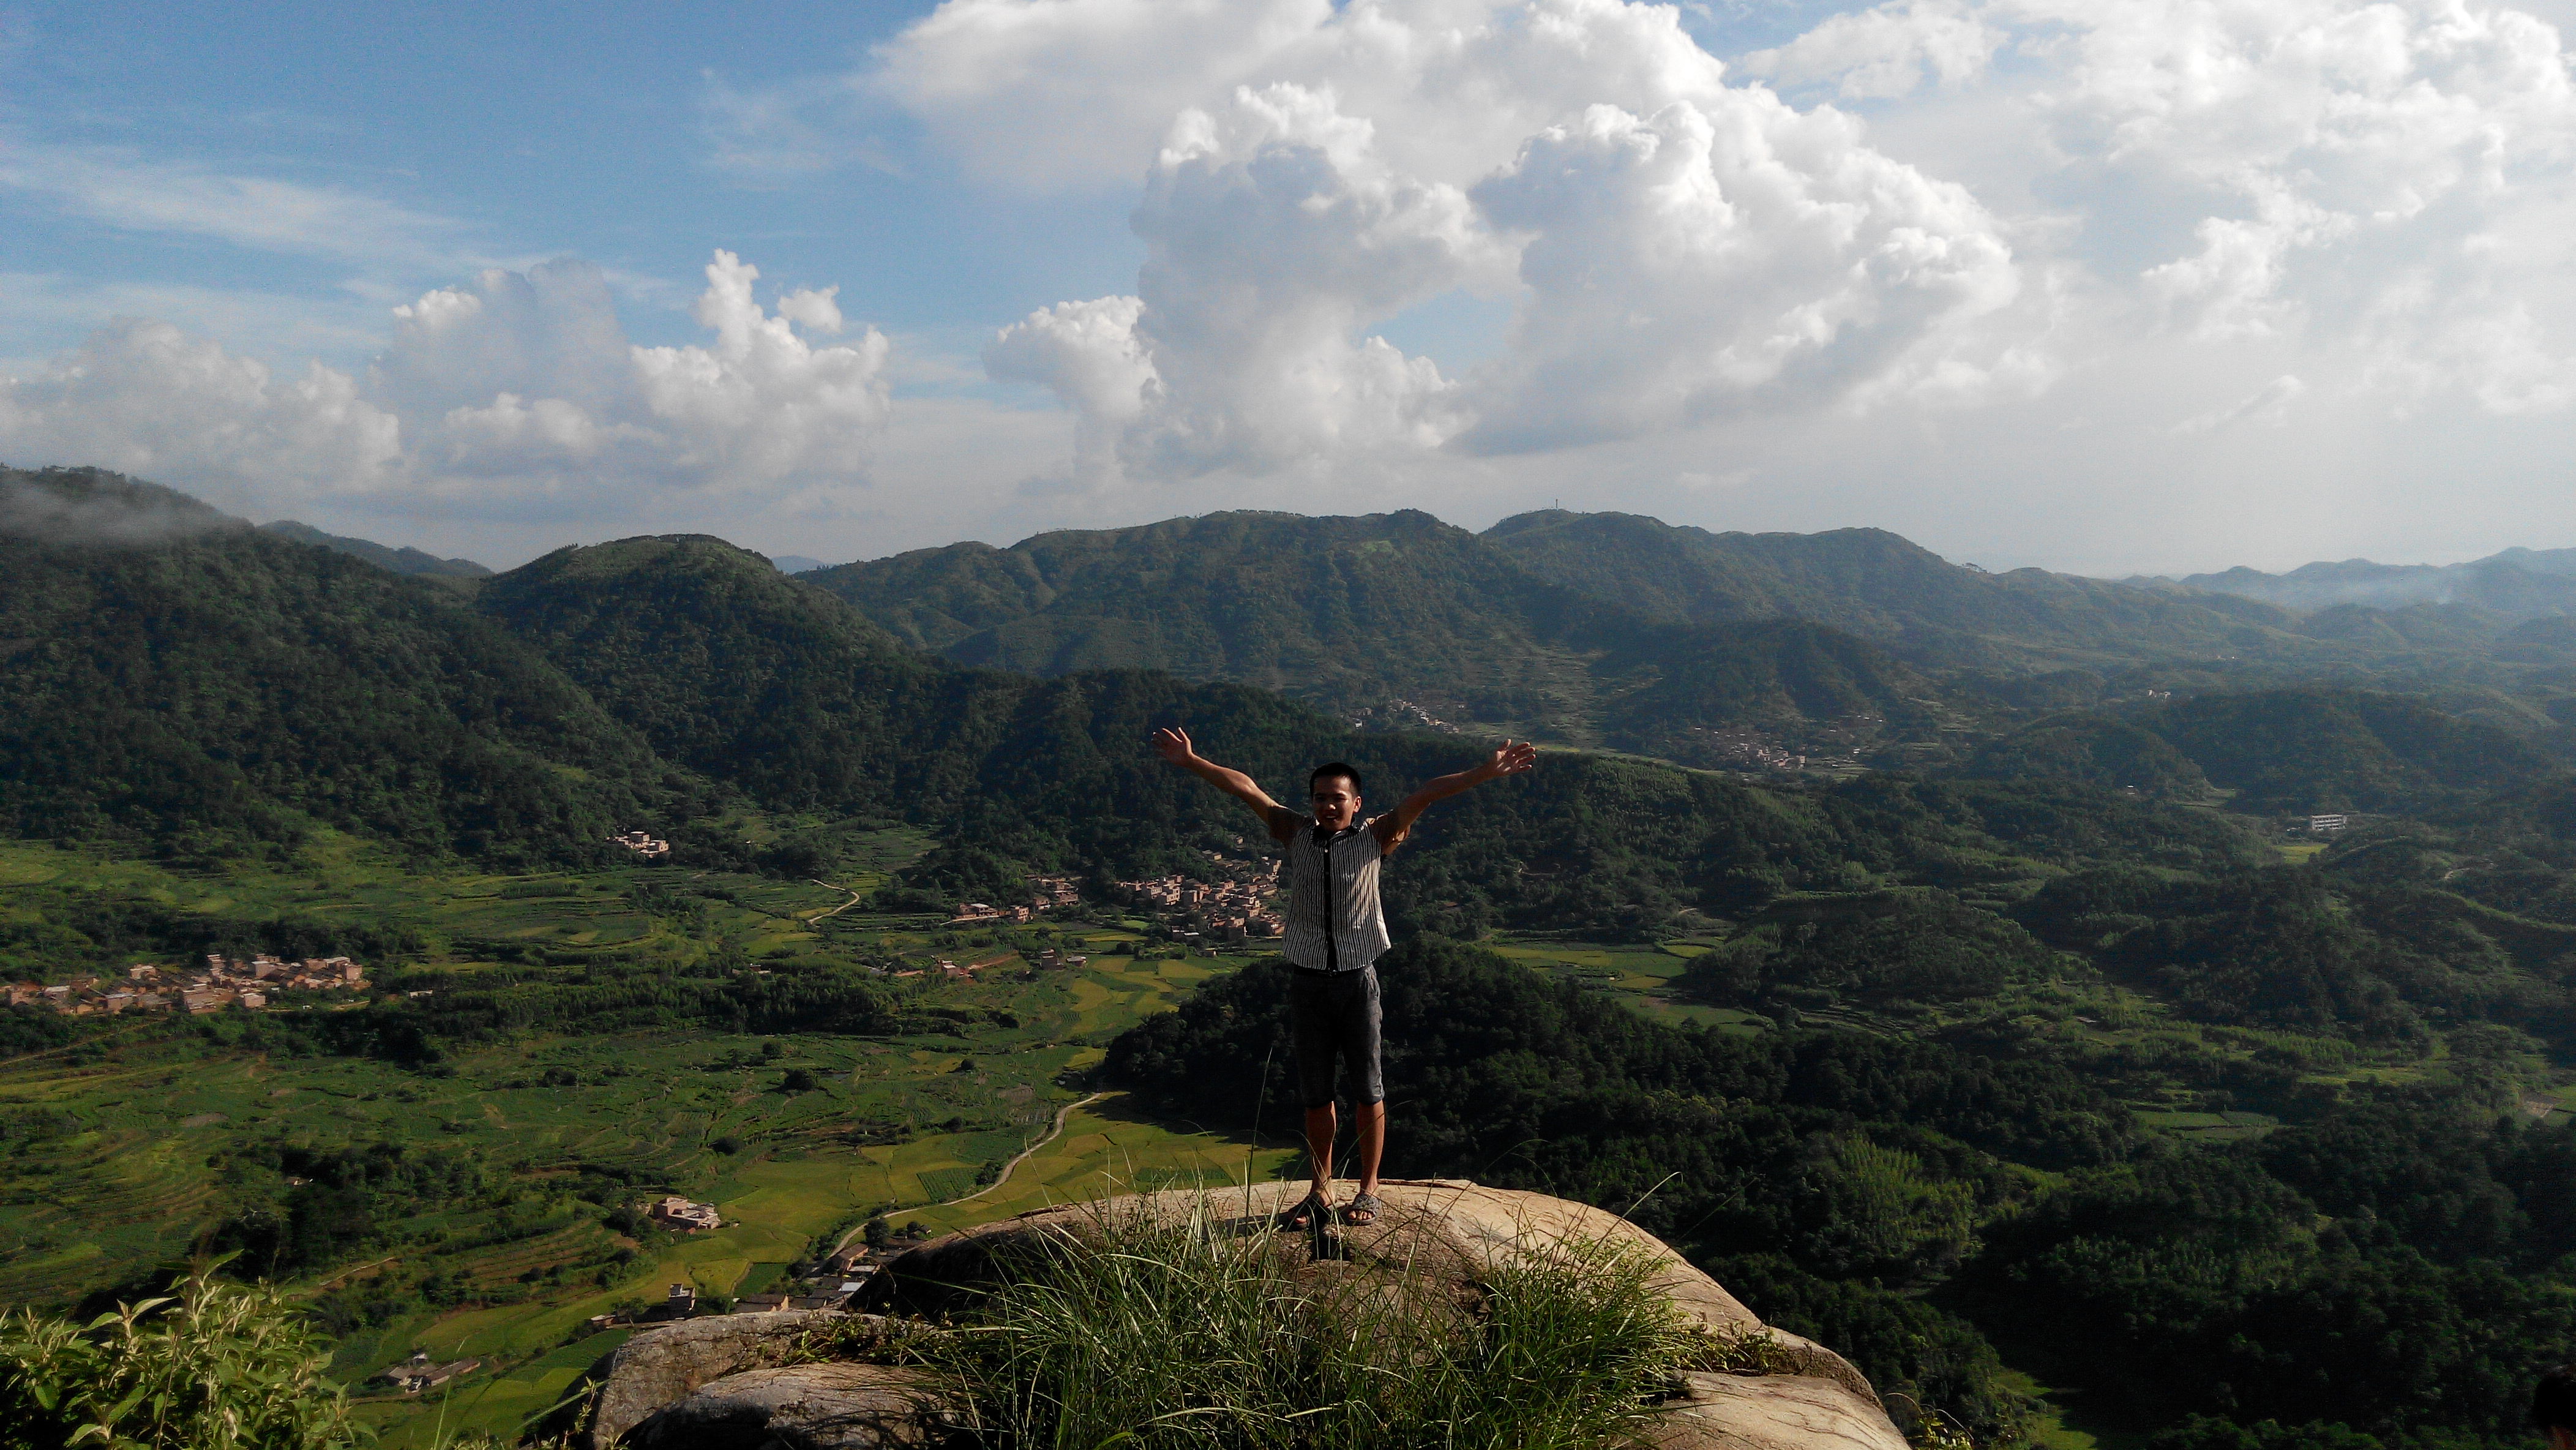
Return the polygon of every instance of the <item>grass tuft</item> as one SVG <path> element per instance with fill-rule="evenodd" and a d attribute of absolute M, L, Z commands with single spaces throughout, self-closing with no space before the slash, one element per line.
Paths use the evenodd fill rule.
<path fill-rule="evenodd" d="M 1589 1239 L 1558 1242 L 1462 1285 L 1419 1264 L 1369 1268 L 1307 1259 L 1304 1235 L 1237 1232 L 1202 1206 L 1178 1224 L 1109 1210 L 1083 1234 L 1059 1233 L 951 1333 L 912 1346 L 922 1361 L 958 1374 L 995 1443 L 1018 1450 L 1296 1450 L 1622 1446 L 1636 1444 L 1656 1403 L 1676 1388 L 1678 1371 L 1729 1358 L 1654 1286 L 1660 1262 L 1633 1246 Z"/>

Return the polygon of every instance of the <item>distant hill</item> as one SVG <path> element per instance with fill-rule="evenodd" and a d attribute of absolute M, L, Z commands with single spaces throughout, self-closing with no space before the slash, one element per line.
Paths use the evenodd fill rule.
<path fill-rule="evenodd" d="M 1898 703 L 1910 699 L 1963 715 L 2092 703 L 2146 682 L 2190 692 L 2366 676 L 2411 688 L 2498 685 L 2557 656 L 2539 642 L 2509 641 L 2510 615 L 2468 603 L 2302 608 L 2174 585 L 2150 588 L 2029 569 L 2000 574 L 1952 563 L 1886 530 L 1848 529 L 1812 534 L 1715 533 L 1630 514 L 1548 511 L 1513 516 L 1476 536 L 1414 511 L 1354 519 L 1236 512 L 1121 529 L 1045 533 L 1003 549 L 970 542 L 816 571 L 806 577 L 846 598 L 904 642 L 968 663 L 1038 673 L 1135 665 L 1280 689 L 1339 713 L 1435 719 L 1585 742 L 1661 750 L 1691 730 L 1755 730 L 1776 744 L 1817 743 L 1832 732 L 1794 687 L 1716 713 L 1655 715 L 1656 685 L 1706 659 L 1770 647 L 1749 623 L 1795 621 L 1858 639 L 1882 652 L 1860 692 L 1888 710 L 1886 740 L 1931 728 Z M 1795 662 L 1778 657 L 1756 672 L 1795 676 Z M 1657 625 L 1699 629 L 1697 636 L 1655 634 Z"/>
<path fill-rule="evenodd" d="M 2554 763 L 2520 738 L 2491 725 L 2462 721 L 2420 700 L 2366 691 L 2318 689 L 2200 696 L 2140 719 L 2198 765 L 2214 784 L 2237 791 L 2235 808 L 2263 811 L 2389 811 L 2420 807 L 2466 793 L 2505 789 L 2553 769 Z"/>
<path fill-rule="evenodd" d="M 2198 765 L 2155 731 L 2129 720 L 2094 712 L 2066 712 L 2034 721 L 1984 745 L 1971 760 L 1966 773 L 1998 779 L 2032 778 L 2074 781 L 2156 799 L 2200 801 L 2213 795 L 2211 783 Z"/>
<path fill-rule="evenodd" d="M 442 559 L 411 547 L 391 547 L 362 539 L 332 535 L 300 522 L 282 520 L 260 526 L 260 531 L 278 537 L 333 549 L 398 574 L 435 577 L 470 578 L 490 577 L 492 570 L 463 558 Z"/>
<path fill-rule="evenodd" d="M 56 468 L 25 470 L 0 468 L 0 538 L 64 547 L 110 548 L 155 546 L 205 536 L 247 531 L 251 525 L 175 490 L 104 470 Z"/>
<path fill-rule="evenodd" d="M 1746 742 L 1859 750 L 1936 733 L 1947 708 L 1940 687 L 1873 644 L 1811 620 L 1781 620 L 1752 631 L 1657 619 L 1539 577 L 1478 536 L 1416 511 L 1352 518 L 1232 512 L 1125 529 L 1045 533 L 1003 550 L 970 542 L 818 571 L 803 578 L 846 599 L 903 641 L 963 663 L 1045 675 L 1100 668 L 1150 668 L 1277 689 L 1353 720 L 1526 734 L 1712 762 Z"/>
<path fill-rule="evenodd" d="M 100 472 L 0 473 L 0 766 L 0 831 L 32 837 L 126 836 L 182 854 L 239 852 L 292 842 L 313 819 L 428 853 L 463 852 L 501 861 L 561 860 L 584 854 L 620 823 L 671 800 L 648 749 L 539 655 L 429 584 L 249 528 L 175 492 Z"/>
<path fill-rule="evenodd" d="M 2474 561 L 2453 565 L 2385 565 L 2362 559 L 2311 563 L 2278 575 L 2243 567 L 2173 579 L 2141 577 L 2124 582 L 2153 589 L 2195 591 L 2254 599 L 2305 611 L 2353 604 L 2379 610 L 2398 610 L 2417 605 L 2466 605 L 2510 621 L 2576 613 L 2576 549 L 2535 550 L 2517 547 Z"/>
<path fill-rule="evenodd" d="M 827 567 L 824 561 L 800 555 L 775 555 L 770 557 L 773 566 L 783 573 L 792 575 L 805 573 Z"/>
<path fill-rule="evenodd" d="M 1660 619 L 1706 624 L 1769 618 L 1807 618 L 1861 636 L 1917 660 L 1991 668 L 2076 664 L 2120 664 L 2145 659 L 2315 653 L 2294 632 L 2295 617 L 2286 611 L 2181 597 L 2033 569 L 1997 574 L 1954 563 L 1883 529 L 1844 529 L 1812 534 L 1711 532 L 1630 514 L 1549 511 L 1514 515 L 1484 533 L 1485 541 L 1531 574 Z"/>
<path fill-rule="evenodd" d="M 915 751 L 942 731 L 939 708 L 919 695 L 937 692 L 942 673 L 836 598 L 780 575 L 763 557 L 709 536 L 679 534 L 560 549 L 487 582 L 477 593 L 476 608 L 543 652 L 670 761 L 743 787 L 771 805 L 849 810 L 892 787 L 890 743 L 898 735 Z M 911 709 L 927 718 L 901 719 Z"/>
<path fill-rule="evenodd" d="M 2304 688 L 2209 694 L 2119 715 L 2072 711 L 2035 720 L 1979 748 L 1967 773 L 2000 778 L 2064 779 L 2186 801 L 2208 797 L 2213 786 L 2233 793 L 2231 808 L 2258 813 L 2417 811 L 2550 775 L 2559 765 L 2522 734 L 2444 710 L 2426 700 L 2363 690 Z"/>

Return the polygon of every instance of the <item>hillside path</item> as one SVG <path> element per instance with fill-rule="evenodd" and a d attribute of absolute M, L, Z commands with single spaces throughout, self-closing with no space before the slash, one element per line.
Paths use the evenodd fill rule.
<path fill-rule="evenodd" d="M 862 898 L 862 894 L 851 888 L 836 885 L 809 878 L 812 883 L 830 890 L 841 890 L 849 893 L 850 900 L 804 920 L 808 925 L 838 914 L 858 904 Z"/>
<path fill-rule="evenodd" d="M 1001 1188 L 1020 1164 L 1063 1133 L 1071 1113 L 1110 1095 L 1105 1092 L 1095 1092 L 1079 1100 L 1065 1104 L 1056 1113 L 1049 1131 L 1006 1163 L 994 1181 L 960 1197 L 919 1207 L 945 1207 L 963 1203 Z M 837 1253 L 846 1246 L 851 1236 L 860 1232 L 865 1227 L 862 1223 L 845 1232 L 835 1244 L 833 1251 Z"/>

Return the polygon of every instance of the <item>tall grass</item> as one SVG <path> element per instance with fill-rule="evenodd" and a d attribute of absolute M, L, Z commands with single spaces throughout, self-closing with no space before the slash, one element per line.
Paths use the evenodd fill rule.
<path fill-rule="evenodd" d="M 366 1434 L 352 1419 L 343 1392 L 320 1378 L 328 1354 L 300 1311 L 271 1286 L 245 1287 L 216 1280 L 209 1265 L 175 1286 L 177 1293 L 125 1306 L 82 1325 L 21 1310 L 0 1321 L 0 1444 L 140 1450 L 334 1450 L 357 1444 Z"/>
<path fill-rule="evenodd" d="M 1403 1450 L 1610 1446 L 1636 1444 L 1654 1404 L 1684 1367 L 1710 1362 L 1713 1346 L 1652 1284 L 1659 1267 L 1652 1255 L 1605 1241 L 1565 1241 L 1477 1277 L 1472 1285 L 1425 1265 L 1308 1264 L 1303 1235 L 1235 1234 L 1205 1212 L 1173 1225 L 1133 1215 L 1053 1237 L 974 1315 L 926 1352 L 962 1375 L 995 1441 L 1014 1450 Z"/>

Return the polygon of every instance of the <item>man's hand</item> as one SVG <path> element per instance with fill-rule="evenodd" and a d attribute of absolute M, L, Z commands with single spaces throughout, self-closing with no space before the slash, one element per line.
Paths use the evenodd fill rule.
<path fill-rule="evenodd" d="M 1532 770 L 1537 752 L 1534 743 L 1506 741 L 1489 759 L 1463 771 L 1431 781 L 1403 801 L 1396 810 L 1378 819 L 1376 829 L 1382 852 L 1391 852 L 1405 840 L 1413 823 L 1429 805 L 1489 780 Z"/>
<path fill-rule="evenodd" d="M 1189 772 L 1230 795 L 1260 815 L 1273 838 L 1284 839 L 1293 832 L 1300 818 L 1273 801 L 1249 776 L 1198 757 L 1187 731 L 1177 725 L 1157 730 L 1151 738 L 1152 747 L 1166 762 Z"/>

